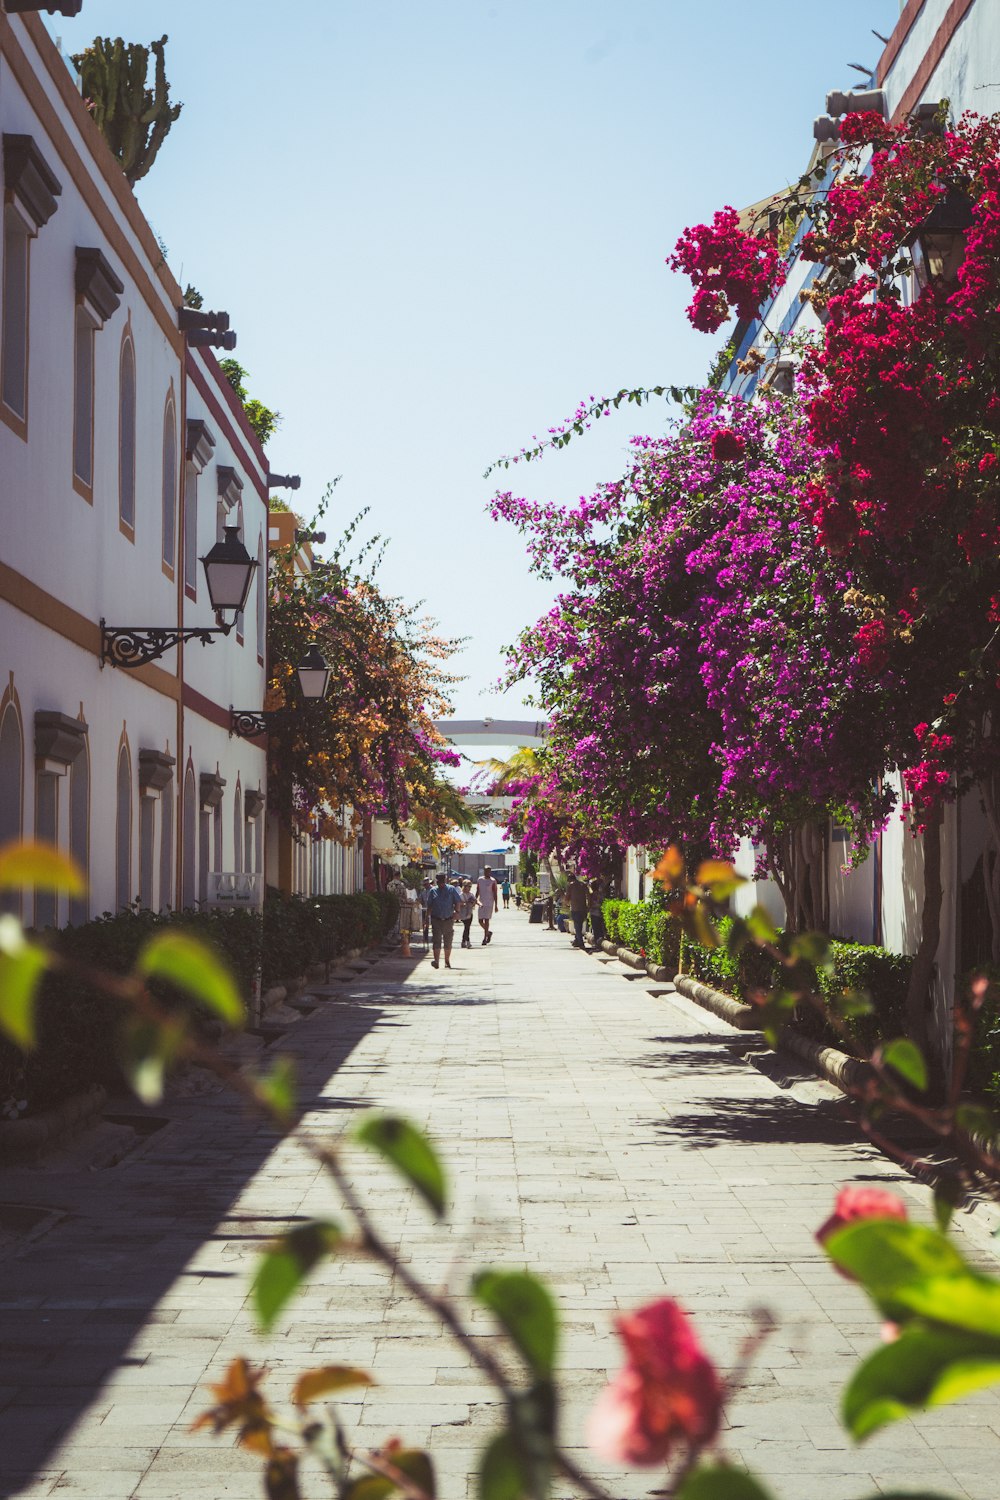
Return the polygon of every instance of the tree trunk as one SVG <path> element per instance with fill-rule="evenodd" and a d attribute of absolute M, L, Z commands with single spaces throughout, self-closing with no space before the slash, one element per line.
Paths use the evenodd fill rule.
<path fill-rule="evenodd" d="M 928 1049 L 928 1004 L 935 959 L 940 939 L 942 898 L 941 843 L 943 808 L 939 803 L 929 814 L 923 837 L 924 869 L 924 893 L 921 918 L 921 935 L 911 974 L 906 1001 L 907 1029 L 909 1037 L 926 1053 Z"/>
<path fill-rule="evenodd" d="M 1000 962 L 1000 812 L 997 794 L 997 772 L 992 772 L 983 778 L 980 787 L 987 829 L 987 836 L 983 853 L 983 876 L 988 909 L 991 923 L 991 956 L 994 962 Z"/>

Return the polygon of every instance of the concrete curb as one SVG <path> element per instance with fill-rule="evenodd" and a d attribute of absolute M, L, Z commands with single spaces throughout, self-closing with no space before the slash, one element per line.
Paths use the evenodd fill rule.
<path fill-rule="evenodd" d="M 787 1027 L 781 1034 L 777 1050 L 789 1052 L 843 1091 L 862 1086 L 874 1076 L 869 1064 Z M 739 1030 L 758 1031 L 755 1008 L 742 1003 L 683 974 L 675 976 L 674 983 L 678 992 L 717 1015 Z"/>
<path fill-rule="evenodd" d="M 34 1154 L 55 1141 L 72 1128 L 85 1125 L 105 1108 L 108 1097 L 107 1090 L 102 1086 L 94 1086 L 87 1090 L 71 1096 L 60 1104 L 35 1116 L 0 1123 L 0 1160 L 5 1161 Z"/>
<path fill-rule="evenodd" d="M 656 965 L 629 950 L 617 946 L 607 940 L 603 940 L 599 946 L 603 952 L 612 957 L 616 957 L 622 962 L 633 967 L 644 968 L 651 979 L 657 982 L 672 982 L 674 977 L 670 969 L 662 965 Z"/>
<path fill-rule="evenodd" d="M 755 1009 L 705 985 L 684 974 L 677 974 L 673 979 L 677 992 L 715 1014 L 739 1030 L 759 1030 Z"/>

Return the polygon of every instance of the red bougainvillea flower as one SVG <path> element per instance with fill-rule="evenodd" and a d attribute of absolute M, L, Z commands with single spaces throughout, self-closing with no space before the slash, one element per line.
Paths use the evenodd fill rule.
<path fill-rule="evenodd" d="M 736 460 L 742 456 L 746 445 L 745 439 L 730 429 L 724 428 L 716 431 L 711 439 L 712 455 L 714 460 L 718 462 Z"/>
<path fill-rule="evenodd" d="M 715 1367 L 702 1350 L 688 1318 L 673 1299 L 661 1299 L 615 1322 L 627 1353 L 626 1365 L 599 1397 L 588 1422 L 587 1439 L 596 1453 L 611 1462 L 642 1466 L 663 1463 L 678 1444 L 697 1446 L 709 1442 L 718 1430 L 722 1406 L 722 1388 Z"/>
<path fill-rule="evenodd" d="M 816 1233 L 816 1239 L 822 1246 L 833 1233 L 852 1223 L 865 1219 L 886 1219 L 907 1220 L 907 1208 L 898 1196 L 879 1188 L 844 1186 L 835 1199 L 834 1211 Z"/>

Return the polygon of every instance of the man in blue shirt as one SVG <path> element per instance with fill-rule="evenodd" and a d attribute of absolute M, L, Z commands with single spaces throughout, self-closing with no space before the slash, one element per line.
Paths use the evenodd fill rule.
<path fill-rule="evenodd" d="M 444 947 L 445 967 L 451 968 L 450 957 L 453 941 L 455 916 L 461 901 L 460 893 L 452 886 L 448 885 L 446 875 L 440 872 L 437 877 L 437 886 L 429 895 L 426 908 L 431 920 L 433 947 L 432 967 L 438 968 L 442 942 Z"/>

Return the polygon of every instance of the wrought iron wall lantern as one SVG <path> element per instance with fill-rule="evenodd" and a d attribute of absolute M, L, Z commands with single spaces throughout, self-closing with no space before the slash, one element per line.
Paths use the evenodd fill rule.
<path fill-rule="evenodd" d="M 250 556 L 239 537 L 238 527 L 224 527 L 224 535 L 201 560 L 205 571 L 209 597 L 217 622 L 215 627 L 167 627 L 109 626 L 101 619 L 102 646 L 101 661 L 117 667 L 134 668 L 156 660 L 168 650 L 185 641 L 198 641 L 207 646 L 217 634 L 228 635 L 245 606 L 258 562 Z M 233 620 L 226 622 L 223 617 L 225 611 L 233 612 Z"/>
<path fill-rule="evenodd" d="M 299 662 L 296 669 L 302 696 L 305 701 L 318 702 L 325 698 L 329 685 L 331 670 L 317 645 L 312 643 L 304 658 Z M 276 710 L 261 710 L 255 711 L 231 709 L 231 733 L 243 738 L 254 738 L 266 732 L 268 722 L 287 712 L 287 706 Z"/>
<path fill-rule="evenodd" d="M 967 234 L 973 223 L 973 203 L 959 188 L 951 187 L 939 198 L 926 218 L 911 231 L 904 241 L 904 245 L 910 252 L 916 281 L 921 292 L 931 283 L 947 285 L 955 283 L 964 260 Z"/>

